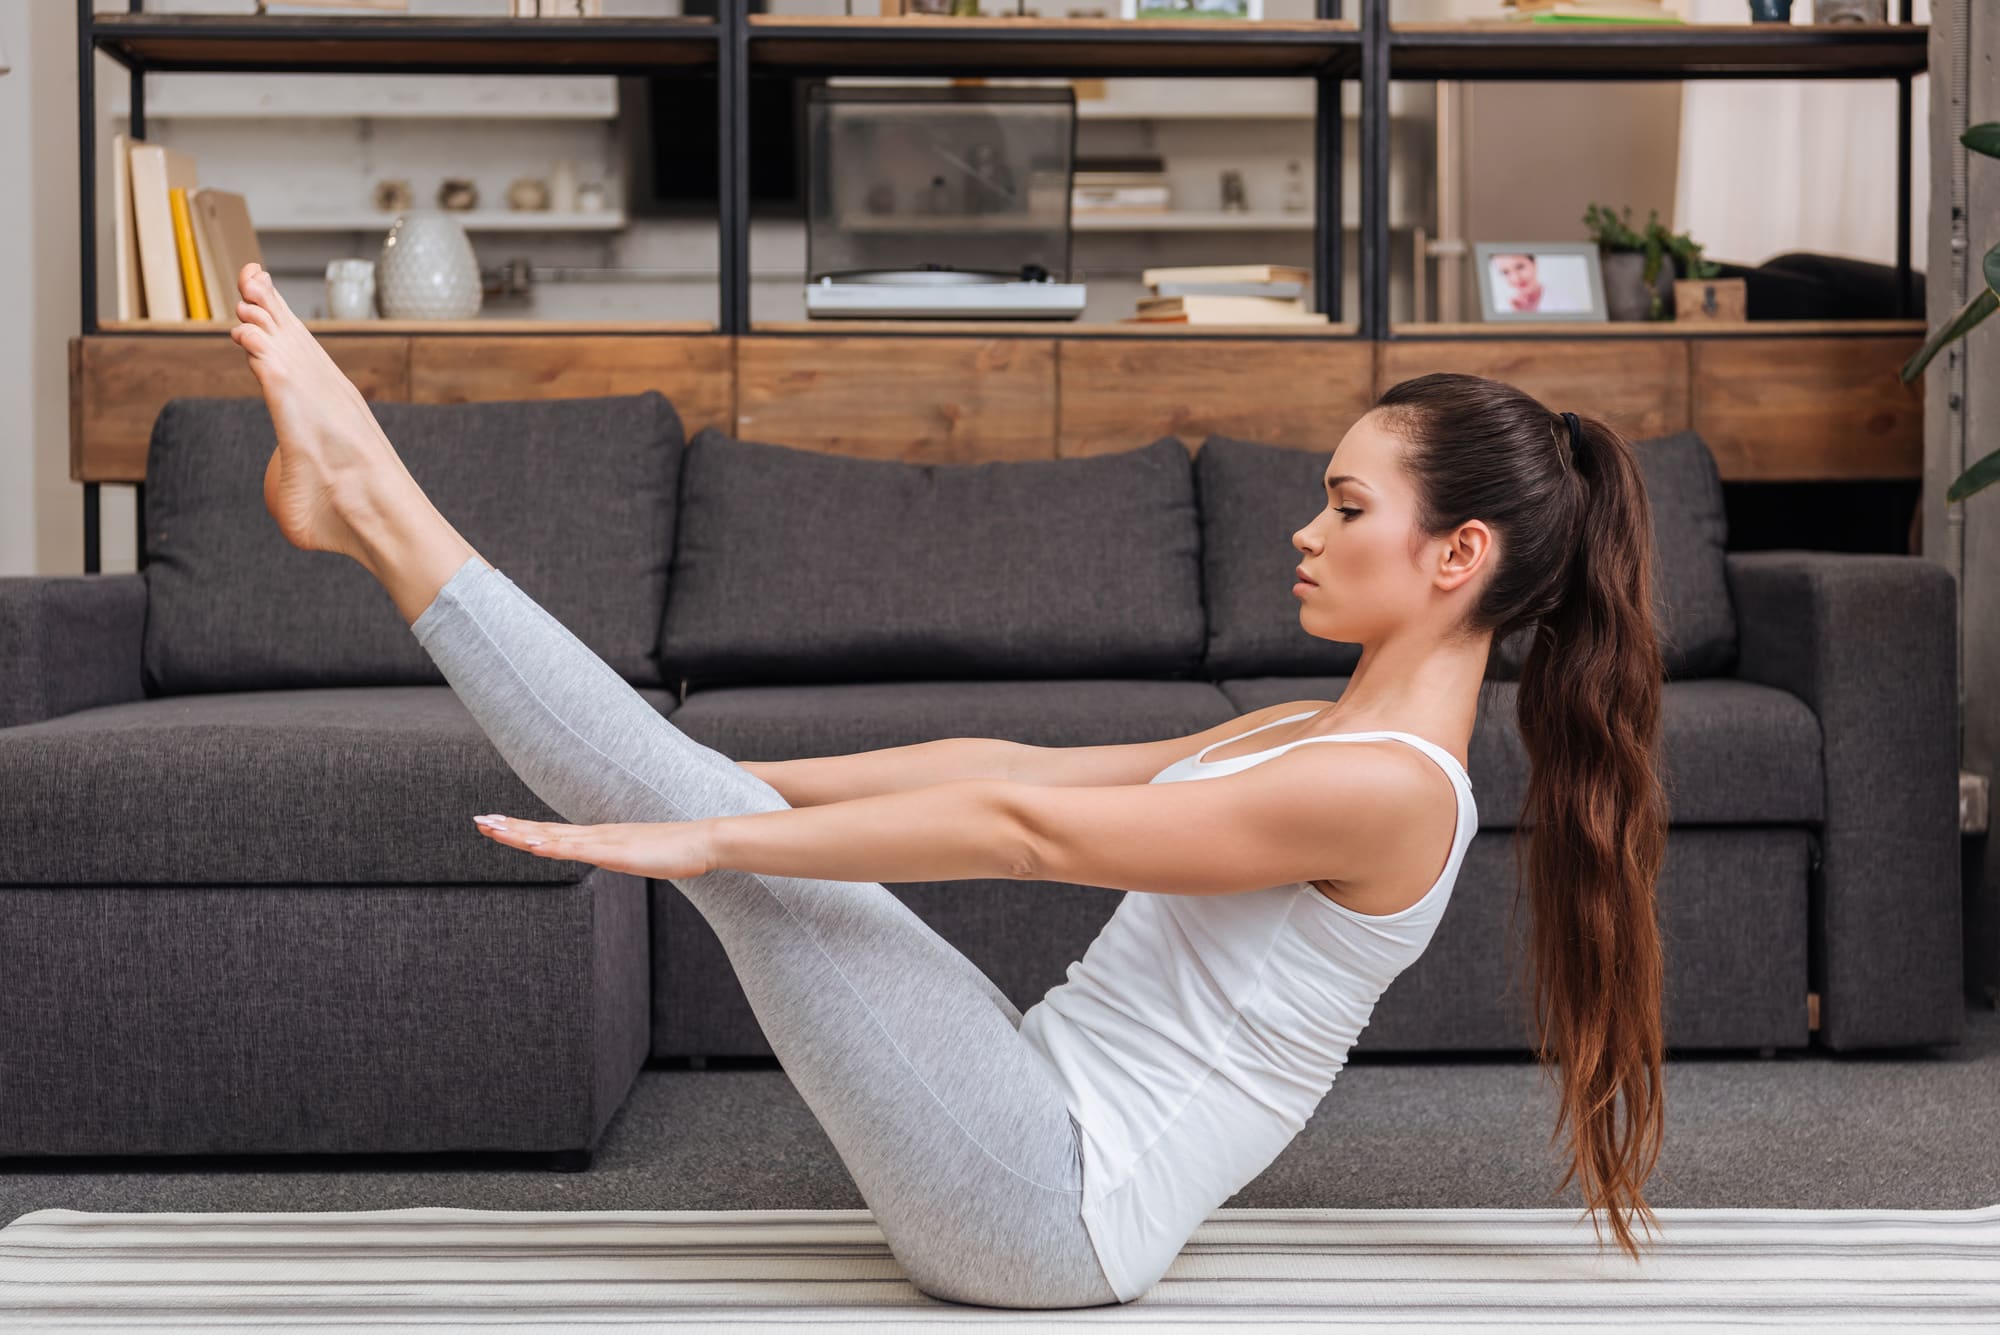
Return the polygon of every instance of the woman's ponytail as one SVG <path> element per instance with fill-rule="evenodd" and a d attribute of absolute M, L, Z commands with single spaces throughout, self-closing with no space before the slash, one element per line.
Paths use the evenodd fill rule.
<path fill-rule="evenodd" d="M 1560 1073 L 1560 1106 L 1555 1135 L 1571 1126 L 1571 1163 L 1561 1185 L 1580 1175 L 1587 1210 L 1608 1208 L 1618 1245 L 1636 1258 L 1628 1211 L 1657 1223 L 1640 1189 L 1657 1161 L 1663 1130 L 1663 961 L 1654 894 L 1669 823 L 1666 796 L 1657 772 L 1664 667 L 1653 618 L 1653 529 L 1641 473 L 1630 445 L 1607 424 L 1581 417 L 1575 469 L 1581 493 L 1573 542 L 1554 607 L 1540 618 L 1521 673 L 1517 701 L 1519 727 L 1531 765 L 1521 824 L 1527 835 L 1527 870 L 1517 878 L 1530 897 L 1532 986 L 1539 1061 Z"/>
<path fill-rule="evenodd" d="M 1579 413 L 1575 423 L 1512 385 L 1471 374 L 1437 373 L 1398 382 L 1372 406 L 1404 444 L 1403 465 L 1416 484 L 1418 531 L 1436 537 L 1476 518 L 1496 532 L 1497 562 L 1456 632 L 1493 638 L 1493 652 L 1509 648 L 1515 631 L 1533 631 L 1517 688 L 1518 727 L 1530 762 L 1527 790 L 1515 837 L 1516 880 L 1530 901 L 1531 1024 L 1540 1062 L 1561 1075 L 1556 1135 L 1571 1128 L 1570 1170 L 1557 1189 L 1579 1175 L 1588 1210 L 1608 1209 L 1618 1244 L 1636 1259 L 1629 1214 L 1653 1218 L 1640 1189 L 1656 1164 L 1663 1130 L 1662 952 L 1654 893 L 1667 835 L 1668 803 L 1658 772 L 1664 664 L 1655 631 L 1652 517 L 1639 463 L 1629 442 L 1604 421 Z"/>

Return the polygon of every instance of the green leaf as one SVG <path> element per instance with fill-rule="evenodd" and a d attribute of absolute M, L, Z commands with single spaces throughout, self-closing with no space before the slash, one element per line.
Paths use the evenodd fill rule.
<path fill-rule="evenodd" d="M 2000 122 L 1987 122 L 1971 126 L 1960 135 L 1960 142 L 1969 149 L 1990 157 L 2000 158 Z"/>
<path fill-rule="evenodd" d="M 1948 488 L 1945 498 L 1946 503 L 1957 502 L 2000 479 L 2000 450 L 1996 450 L 1977 462 L 1969 468 Z"/>
<path fill-rule="evenodd" d="M 1984 255 L 1982 262 L 1982 271 L 1989 290 L 2000 293 L 2000 244 L 1997 244 Z"/>
<path fill-rule="evenodd" d="M 1983 289 L 1966 303 L 1943 328 L 1936 332 L 1901 368 L 1900 379 L 1905 383 L 1912 382 L 1942 348 L 1971 329 L 2000 307 L 2000 298 L 1990 286 Z M 1993 257 L 1989 254 L 1989 266 Z"/>

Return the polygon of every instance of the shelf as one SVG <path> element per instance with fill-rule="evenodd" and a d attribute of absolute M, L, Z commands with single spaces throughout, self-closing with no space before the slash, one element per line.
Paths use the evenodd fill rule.
<path fill-rule="evenodd" d="M 1315 224 L 1313 213 L 1194 211 L 1189 210 L 1156 213 L 1072 212 L 1072 231 L 1083 232 L 1208 231 L 1313 231 Z"/>
<path fill-rule="evenodd" d="M 714 321 L 575 320 L 547 320 L 516 318 L 471 319 L 467 320 L 354 320 L 308 319 L 303 322 L 310 333 L 321 334 L 643 334 L 678 333 L 711 334 L 718 330 Z M 225 334 L 239 322 L 232 320 L 181 321 L 104 319 L 98 323 L 103 334 Z"/>
<path fill-rule="evenodd" d="M 1536 336 L 1587 337 L 1816 336 L 1922 336 L 1928 327 L 1923 319 L 1860 319 L 1852 320 L 1764 320 L 1741 322 L 1652 321 L 1473 323 L 1396 323 L 1390 331 L 1393 338 L 1453 337 L 1511 339 Z M 1354 335 L 1358 326 L 1352 321 L 1316 326 L 1293 325 L 1149 324 L 1047 320 L 951 320 L 832 318 L 800 321 L 754 321 L 752 333 L 975 333 L 1025 335 L 1248 336 L 1336 337 Z M 497 318 L 462 320 L 306 320 L 306 328 L 316 334 L 615 334 L 716 333 L 713 321 L 553 320 Z M 99 323 L 102 334 L 226 334 L 236 320 L 178 321 L 104 319 Z"/>
<path fill-rule="evenodd" d="M 1391 338 L 1432 337 L 1477 337 L 1511 339 L 1542 336 L 1582 337 L 1617 336 L 1659 337 L 1837 335 L 1922 335 L 1928 326 L 1921 319 L 1788 320 L 1770 319 L 1738 322 L 1706 321 L 1601 321 L 1396 322 L 1390 326 Z"/>
<path fill-rule="evenodd" d="M 749 17 L 748 43 L 751 66 L 807 74 L 933 72 L 957 75 L 1148 74 L 1183 76 L 1358 74 L 1362 39 L 1353 20 L 1269 21 L 891 17 L 820 17 L 754 14 Z"/>
<path fill-rule="evenodd" d="M 92 20 L 94 46 L 127 66 L 149 72 L 286 70 L 296 72 L 524 72 L 615 73 L 658 67 L 715 66 L 718 50 L 715 23 L 705 18 L 512 20 L 503 18 L 180 15 L 98 13 Z"/>
<path fill-rule="evenodd" d="M 1396 79 L 1670 79 L 1716 77 L 1763 78 L 1862 78 L 1921 73 L 1927 68 L 1928 24 L 1837 24 L 1532 25 L 1503 19 L 1485 22 L 1412 22 L 1393 25 L 1390 32 L 1389 77 Z"/>
<path fill-rule="evenodd" d="M 445 211 L 445 216 L 455 219 L 469 232 L 517 232 L 550 231 L 583 232 L 620 230 L 628 223 L 622 209 L 570 212 L 497 210 L 461 212 Z M 398 215 L 359 211 L 352 213 L 272 219 L 252 216 L 257 233 L 302 233 L 364 231 L 387 231 Z"/>
<path fill-rule="evenodd" d="M 1072 232 L 1118 233 L 1176 231 L 1312 231 L 1316 223 L 1310 211 L 1298 213 L 1174 210 L 1149 212 L 1103 211 L 1073 211 L 1070 219 Z M 1037 220 L 1010 222 L 996 216 L 936 217 L 898 216 L 856 218 L 842 227 L 850 234 L 886 233 L 909 234 L 961 232 L 985 235 L 1006 232 L 1038 234 L 1048 231 L 1049 223 Z M 1358 224 L 1346 224 L 1345 231 L 1358 230 Z"/>
<path fill-rule="evenodd" d="M 751 333 L 850 335 L 857 334 L 925 335 L 930 334 L 978 334 L 1029 337 L 1064 337 L 1073 336 L 1315 338 L 1353 337 L 1358 329 L 1354 322 L 1333 322 L 1323 325 L 1282 324 L 1250 325 L 1200 324 L 1173 322 L 1092 322 L 1049 320 L 951 320 L 833 318 L 801 321 L 752 321 Z"/>
<path fill-rule="evenodd" d="M 146 107 L 147 126 L 163 121 L 328 120 L 365 119 L 369 120 L 484 121 L 492 120 L 573 121 L 615 122 L 618 113 L 585 108 L 559 108 L 520 106 L 473 109 L 385 110 L 379 105 L 331 105 L 321 108 L 247 108 L 231 110 L 214 107 L 187 107 L 159 106 L 156 99 L 149 98 Z M 129 109 L 121 103 L 108 109 L 110 118 L 121 125 L 130 120 Z"/>

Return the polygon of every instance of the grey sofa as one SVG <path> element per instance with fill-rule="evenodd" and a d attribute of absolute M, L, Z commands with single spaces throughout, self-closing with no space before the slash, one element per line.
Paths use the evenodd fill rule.
<path fill-rule="evenodd" d="M 290 548 L 264 510 L 260 484 L 274 438 L 261 401 L 180 399 L 161 411 L 148 451 L 145 566 L 139 573 L 0 580 L 0 1155 L 522 1150 L 581 1168 L 644 1061 L 770 1053 L 713 933 L 671 885 L 522 855 L 478 837 L 468 817 L 487 809 L 551 818 L 487 743 L 371 577 L 345 558 Z M 684 432 L 670 403 L 651 394 L 545 402 L 375 406 L 412 473 L 462 533 L 690 735 L 739 759 L 777 760 L 975 734 L 1070 747 L 1182 736 L 1276 701 L 1337 698 L 1359 650 L 1306 635 L 1289 590 L 1290 534 L 1315 513 L 1326 453 L 1219 437 L 1075 459 L 923 467 Z M 1701 439 L 1684 433 L 1639 443 L 1656 517 L 1672 832 L 1658 897 L 1667 950 L 1666 1037 L 1675 1049 L 1873 1048 L 1961 1040 L 1955 613 L 1950 573 L 1918 557 L 1725 551 L 1720 481 Z M 1512 716 L 1523 637 L 1497 647 L 1469 757 L 1482 823 L 1433 946 L 1383 997 L 1358 1050 L 1526 1050 L 1532 1032 L 1518 982 L 1526 916 L 1506 933 L 1525 758 Z M 1118 902 L 1103 887 L 964 881 L 893 887 L 1025 1008 L 1058 983 Z"/>

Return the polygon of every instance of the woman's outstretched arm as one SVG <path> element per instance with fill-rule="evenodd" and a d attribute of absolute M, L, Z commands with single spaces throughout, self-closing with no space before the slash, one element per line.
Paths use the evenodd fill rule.
<path fill-rule="evenodd" d="M 972 779 L 1010 779 L 1025 747 L 1000 738 L 953 737 L 855 753 L 777 761 L 739 761 L 742 767 L 777 790 L 794 809 Z"/>

